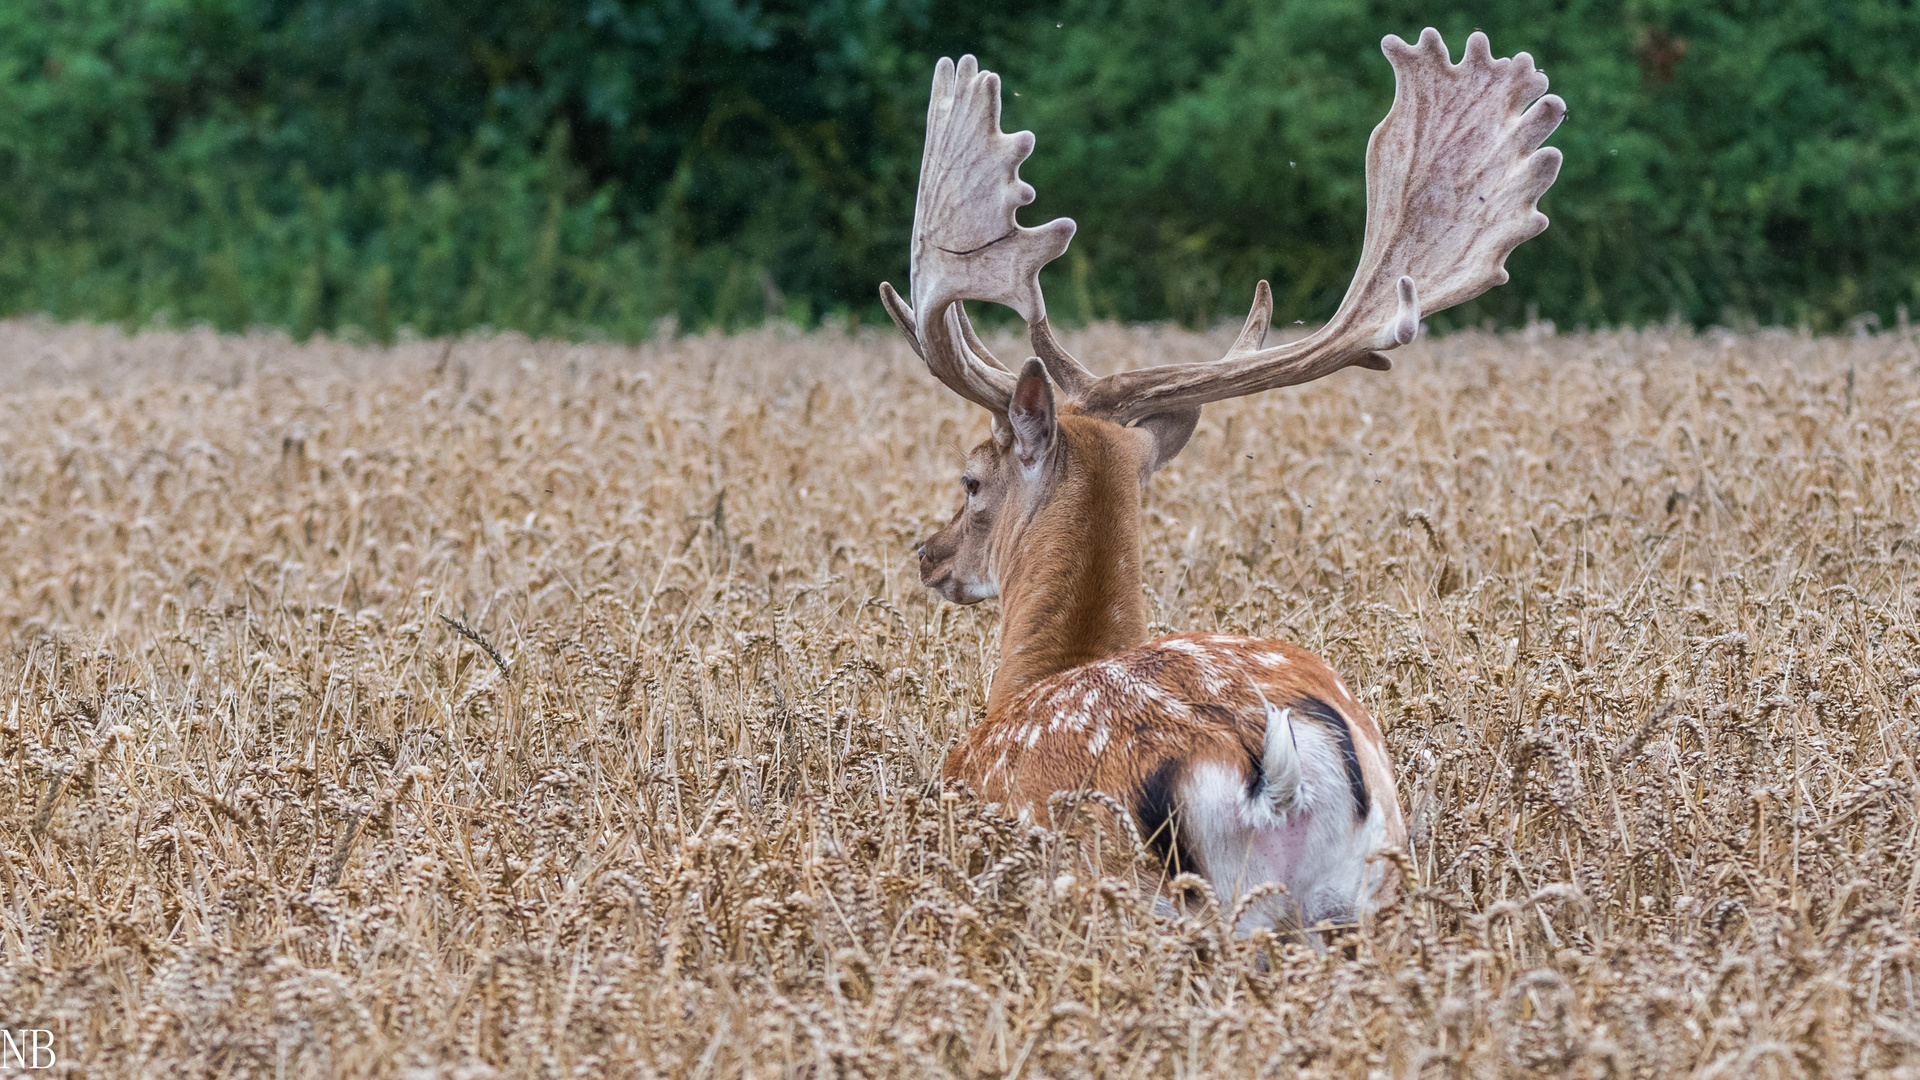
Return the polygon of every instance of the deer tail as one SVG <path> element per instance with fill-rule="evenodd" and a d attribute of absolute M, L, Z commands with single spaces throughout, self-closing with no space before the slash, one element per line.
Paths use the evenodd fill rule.
<path fill-rule="evenodd" d="M 1266 716 L 1262 758 L 1262 794 L 1276 815 L 1283 815 L 1294 809 L 1298 802 L 1301 776 L 1299 753 L 1292 726 L 1291 710 L 1274 706 L 1264 696 L 1256 685 L 1255 690 Z"/>

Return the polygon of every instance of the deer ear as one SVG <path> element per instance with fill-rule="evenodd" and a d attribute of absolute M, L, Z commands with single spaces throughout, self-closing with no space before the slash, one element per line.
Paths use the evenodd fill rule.
<path fill-rule="evenodd" d="M 1054 395 L 1041 362 L 1036 358 L 1027 361 L 1016 384 L 1007 412 L 1008 422 L 1013 431 L 1015 452 L 1024 468 L 1036 465 L 1053 444 L 1057 428 Z"/>
<path fill-rule="evenodd" d="M 1201 410 L 1198 406 L 1147 416 L 1138 421 L 1135 426 L 1147 432 L 1152 442 L 1151 456 L 1146 469 L 1147 474 L 1157 471 L 1174 458 L 1188 442 L 1197 424 Z"/>

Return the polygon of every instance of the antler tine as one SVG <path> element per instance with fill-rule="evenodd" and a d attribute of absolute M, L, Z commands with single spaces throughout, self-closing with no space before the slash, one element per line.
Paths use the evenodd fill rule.
<path fill-rule="evenodd" d="M 1226 355 L 1230 358 L 1252 354 L 1260 350 L 1270 329 L 1273 304 L 1271 288 L 1267 280 L 1262 279 L 1257 283 L 1254 301 L 1241 331 Z"/>
<path fill-rule="evenodd" d="M 961 302 L 954 305 L 962 335 L 962 339 L 969 350 L 991 366 L 1004 370 L 1008 370 L 1004 363 L 984 345 L 974 328 L 966 311 L 965 304 Z"/>
<path fill-rule="evenodd" d="M 965 313 L 963 304 L 956 302 L 950 305 L 947 318 L 924 339 L 918 331 L 915 311 L 884 281 L 879 288 L 883 304 L 912 349 L 926 361 L 937 377 L 957 393 L 999 415 L 1004 413 L 1013 385 L 1013 377 L 979 339 Z"/>
<path fill-rule="evenodd" d="M 1030 326 L 1030 338 L 1037 356 L 1041 359 L 1053 381 L 1070 396 L 1078 394 L 1094 382 L 1096 377 L 1058 343 L 1052 332 L 1049 320 L 1044 315 Z M 882 296 L 890 315 L 917 354 L 924 355 L 915 329 L 912 309 L 903 302 L 889 284 L 882 283 Z M 1005 364 L 981 341 L 966 312 L 964 303 L 955 303 L 962 337 L 968 350 L 992 367 L 1007 370 Z"/>
<path fill-rule="evenodd" d="M 884 307 L 915 353 L 925 359 L 924 347 L 918 335 L 913 309 L 900 297 L 889 282 L 882 282 L 879 290 Z"/>
<path fill-rule="evenodd" d="M 1098 380 L 1081 396 L 1085 409 L 1123 423 L 1159 413 L 1316 379 L 1350 365 L 1381 369 L 1392 366 L 1381 351 L 1409 343 L 1417 334 L 1421 316 L 1461 303 L 1509 280 L 1503 262 L 1516 246 L 1548 227 L 1535 204 L 1557 177 L 1562 154 L 1540 145 L 1564 117 L 1565 106 L 1525 52 L 1494 60 L 1484 33 L 1471 34 L 1460 64 L 1453 64 L 1437 30 L 1426 28 L 1415 46 L 1389 34 L 1381 45 L 1397 76 L 1394 105 L 1370 137 L 1367 159 L 1367 220 L 1360 265 L 1334 319 L 1309 337 L 1270 348 L 1260 348 L 1271 312 L 1271 292 L 1262 281 L 1246 326 L 1232 349 L 1219 361 L 1118 373 Z"/>
<path fill-rule="evenodd" d="M 1044 315 L 1030 326 L 1030 341 L 1052 380 L 1071 397 L 1081 393 L 1096 380 L 1095 376 L 1064 348 L 1053 335 L 1049 320 Z M 924 355 L 914 326 L 912 310 L 904 304 L 888 284 L 882 283 L 882 295 L 891 316 L 917 354 Z M 964 303 L 955 303 L 960 330 L 966 349 L 992 367 L 1007 371 L 1006 365 L 981 341 L 966 312 Z"/>
<path fill-rule="evenodd" d="M 1032 152 L 1035 136 L 1025 131 L 1007 134 L 1000 131 L 1000 81 L 968 54 L 957 63 L 941 58 L 934 73 L 911 245 L 911 307 L 883 284 L 882 297 L 897 325 L 937 378 L 956 392 L 1000 415 L 1006 412 L 1016 380 L 980 342 L 960 302 L 969 299 L 996 302 L 1015 309 L 1031 326 L 1045 324 L 1045 307 L 1038 280 L 1039 268 L 1065 251 L 1076 229 L 1071 219 L 1059 218 L 1035 229 L 1018 225 L 1015 211 L 1035 198 L 1034 188 L 1019 179 L 1018 167 Z"/>
<path fill-rule="evenodd" d="M 1072 398 L 1081 397 L 1097 380 L 1096 376 L 1086 368 L 1060 344 L 1053 334 L 1049 321 L 1044 314 L 1029 324 L 1029 337 L 1036 356 L 1041 360 L 1050 378 Z"/>
<path fill-rule="evenodd" d="M 1029 326 L 1030 339 L 1037 356 L 1043 363 L 1050 377 L 1071 396 L 1081 392 L 1095 380 L 1095 376 L 1057 342 L 1051 330 L 1050 321 L 1043 315 Z M 980 339 L 967 314 L 964 303 L 955 303 L 963 340 L 968 350 L 993 367 L 1010 370 Z"/>

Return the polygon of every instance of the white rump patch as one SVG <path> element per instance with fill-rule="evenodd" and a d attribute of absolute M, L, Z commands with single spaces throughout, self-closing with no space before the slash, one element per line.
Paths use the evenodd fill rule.
<path fill-rule="evenodd" d="M 1321 921 L 1346 922 L 1369 903 L 1387 870 L 1384 864 L 1368 864 L 1367 857 L 1385 842 L 1385 819 L 1377 798 L 1368 819 L 1355 823 L 1342 756 L 1336 738 L 1320 724 L 1286 724 L 1269 726 L 1269 738 L 1287 732 L 1299 774 L 1292 808 L 1279 813 L 1262 783 L 1250 793 L 1247 774 L 1239 767 L 1210 761 L 1195 768 L 1181 790 L 1180 822 L 1184 837 L 1224 906 L 1231 908 L 1248 890 L 1268 882 L 1280 882 L 1287 891 L 1255 902 L 1236 931 L 1244 933 L 1263 927 L 1309 927 Z M 1264 758 L 1274 757 L 1270 740 Z"/>

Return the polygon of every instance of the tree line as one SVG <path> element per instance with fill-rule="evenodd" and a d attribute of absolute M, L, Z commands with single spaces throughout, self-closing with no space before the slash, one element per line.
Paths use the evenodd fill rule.
<path fill-rule="evenodd" d="M 1920 9 L 1910 0 L 1415 4 L 1406 0 L 1054 0 L 757 0 L 15 0 L 0 12 L 0 313 L 367 335 L 446 334 L 480 327 L 615 338 L 764 321 L 878 320 L 877 282 L 902 282 L 932 61 L 970 51 L 1006 79 L 1006 128 L 1033 128 L 1039 148 L 1022 173 L 1041 193 L 1023 221 L 1074 216 L 1081 232 L 1045 278 L 1055 318 L 1206 321 L 1243 312 L 1256 278 L 1273 280 L 1278 320 L 1324 320 L 1343 293 L 1363 232 L 1365 139 L 1393 97 L 1379 38 L 1437 26 L 1457 55 L 1471 29 L 1488 31 L 1497 55 L 1529 50 L 1570 108 L 1555 138 L 1567 165 L 1543 204 L 1554 226 L 1512 257 L 1513 283 L 1441 318 L 1454 325 L 1550 318 L 1564 326 L 1658 322 L 1838 326 L 1895 317 L 1920 295 Z"/>

